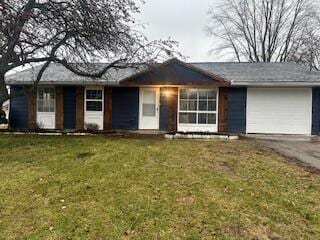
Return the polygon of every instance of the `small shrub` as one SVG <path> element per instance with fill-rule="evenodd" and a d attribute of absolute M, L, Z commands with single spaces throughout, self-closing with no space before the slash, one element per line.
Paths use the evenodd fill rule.
<path fill-rule="evenodd" d="M 37 122 L 36 125 L 36 130 L 40 130 L 44 128 L 44 124 L 41 122 Z"/>
<path fill-rule="evenodd" d="M 6 117 L 6 113 L 4 111 L 0 110 L 0 124 L 8 124 L 8 121 Z"/>
<path fill-rule="evenodd" d="M 86 123 L 85 126 L 88 131 L 98 131 L 99 129 L 99 125 L 95 123 Z"/>

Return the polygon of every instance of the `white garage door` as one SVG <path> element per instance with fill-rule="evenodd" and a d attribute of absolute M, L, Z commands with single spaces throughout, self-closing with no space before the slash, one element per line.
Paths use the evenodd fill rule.
<path fill-rule="evenodd" d="M 290 88 L 277 88 L 273 89 L 257 88 L 248 88 L 247 101 L 247 132 L 250 133 L 284 134 L 311 134 L 312 101 L 312 90 L 307 88 L 306 89 Z"/>

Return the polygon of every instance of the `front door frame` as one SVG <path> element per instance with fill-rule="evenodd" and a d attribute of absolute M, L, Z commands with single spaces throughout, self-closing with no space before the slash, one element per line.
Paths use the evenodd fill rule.
<path fill-rule="evenodd" d="M 36 117 L 37 127 L 45 129 L 55 129 L 56 127 L 56 87 L 52 86 L 40 86 L 37 88 L 36 101 Z M 40 89 L 45 89 L 45 88 L 49 89 L 53 89 L 54 93 L 54 102 L 53 107 L 54 105 L 54 111 L 52 112 L 45 112 L 39 111 L 39 93 Z M 44 123 L 44 119 L 49 119 L 52 124 Z"/>
<path fill-rule="evenodd" d="M 159 130 L 160 128 L 160 87 L 142 87 L 144 88 L 139 88 L 139 130 Z M 156 116 L 153 118 L 155 119 L 154 128 L 143 126 L 143 122 L 142 118 L 144 117 L 143 114 L 143 91 L 146 90 L 155 90 L 156 92 Z"/>

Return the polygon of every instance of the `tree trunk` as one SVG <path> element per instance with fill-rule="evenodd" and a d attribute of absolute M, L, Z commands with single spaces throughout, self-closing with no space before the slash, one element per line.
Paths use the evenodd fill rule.
<path fill-rule="evenodd" d="M 7 88 L 5 82 L 5 75 L 1 73 L 0 74 L 0 108 L 4 102 L 9 99 L 8 89 Z"/>

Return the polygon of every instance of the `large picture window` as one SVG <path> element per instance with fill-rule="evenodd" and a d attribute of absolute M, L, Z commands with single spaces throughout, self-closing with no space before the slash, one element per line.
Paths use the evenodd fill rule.
<path fill-rule="evenodd" d="M 87 89 L 86 92 L 86 111 L 93 112 L 102 112 L 103 110 L 103 91 L 100 89 Z"/>
<path fill-rule="evenodd" d="M 55 89 L 53 88 L 46 88 L 42 87 L 38 89 L 38 93 L 37 102 L 38 112 L 55 112 Z"/>
<path fill-rule="evenodd" d="M 179 124 L 207 125 L 215 125 L 217 120 L 217 114 L 216 110 L 217 102 L 217 91 L 214 89 L 180 89 L 179 112 Z"/>

